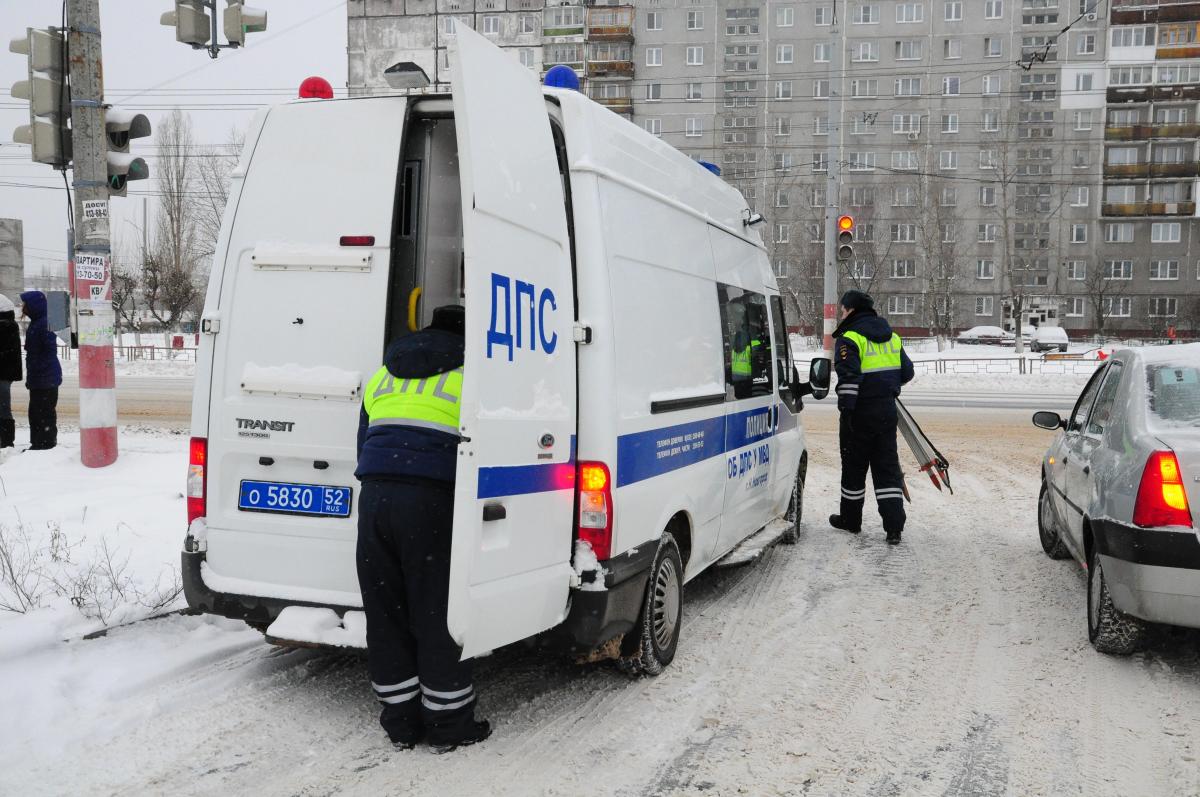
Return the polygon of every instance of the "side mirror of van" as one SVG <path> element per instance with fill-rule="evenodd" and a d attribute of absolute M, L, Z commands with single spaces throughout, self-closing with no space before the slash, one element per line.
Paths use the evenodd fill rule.
<path fill-rule="evenodd" d="M 826 357 L 815 358 L 810 362 L 809 383 L 813 397 L 819 400 L 824 398 L 828 395 L 831 375 L 831 360 Z"/>
<path fill-rule="evenodd" d="M 1060 417 L 1057 413 L 1049 411 L 1039 411 L 1034 413 L 1032 420 L 1034 425 L 1040 428 L 1050 430 L 1055 430 L 1066 427 L 1066 420 Z"/>

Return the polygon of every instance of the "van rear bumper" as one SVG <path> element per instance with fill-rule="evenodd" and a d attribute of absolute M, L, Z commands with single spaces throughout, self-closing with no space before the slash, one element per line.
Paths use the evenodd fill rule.
<path fill-rule="evenodd" d="M 569 614 L 562 624 L 546 634 L 543 640 L 551 647 L 574 653 L 586 653 L 634 629 L 643 604 L 651 566 L 657 546 L 653 544 L 646 544 L 602 563 L 607 571 L 603 590 L 573 589 Z"/>
<path fill-rule="evenodd" d="M 205 552 L 193 552 L 185 549 L 181 554 L 181 577 L 186 602 L 190 608 L 206 613 L 241 620 L 263 632 L 278 616 L 283 609 L 290 606 L 307 606 L 332 609 L 340 616 L 350 610 L 361 611 L 361 607 L 333 606 L 296 600 L 217 592 L 209 588 L 202 578 L 202 566 L 206 558 Z"/>

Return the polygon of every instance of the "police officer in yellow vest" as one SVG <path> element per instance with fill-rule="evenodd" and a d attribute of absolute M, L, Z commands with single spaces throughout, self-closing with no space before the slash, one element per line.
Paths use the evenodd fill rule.
<path fill-rule="evenodd" d="M 382 706 L 381 723 L 397 749 L 409 749 L 424 738 L 437 753 L 483 740 L 491 733 L 487 721 L 476 721 L 471 661 L 464 661 L 447 628 L 447 605 L 464 347 L 464 310 L 457 305 L 435 309 L 431 326 L 392 342 L 387 351 L 384 364 L 366 384 L 360 416 L 356 477 L 362 482 L 358 505 L 357 569 L 367 623 L 368 666 L 373 689 Z"/>
<path fill-rule="evenodd" d="M 902 473 L 898 460 L 896 436 L 897 414 L 895 403 L 903 385 L 913 378 L 914 370 L 900 339 L 887 322 L 874 311 L 872 297 L 860 291 L 850 289 L 841 298 L 842 319 L 835 333 L 834 367 L 838 376 L 836 391 L 840 416 L 839 438 L 842 463 L 840 512 L 830 517 L 831 526 L 853 533 L 860 533 L 866 492 L 866 471 L 871 470 L 875 498 L 889 544 L 899 544 L 905 522 Z"/>

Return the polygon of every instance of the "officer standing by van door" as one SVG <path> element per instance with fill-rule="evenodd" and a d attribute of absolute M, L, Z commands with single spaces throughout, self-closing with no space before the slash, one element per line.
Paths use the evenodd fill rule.
<path fill-rule="evenodd" d="M 392 342 L 386 354 L 385 363 L 366 384 L 360 419 L 356 476 L 362 483 L 358 507 L 357 569 L 367 623 L 367 645 L 372 686 L 383 707 L 380 721 L 397 749 L 410 749 L 424 737 L 437 753 L 482 741 L 491 733 L 489 723 L 474 720 L 475 698 L 472 682 L 472 661 L 460 661 L 461 651 L 447 631 L 447 611 L 464 342 L 464 309 L 458 305 L 436 308 L 431 326 Z"/>
<path fill-rule="evenodd" d="M 834 366 L 839 379 L 836 390 L 840 415 L 839 438 L 842 463 L 840 512 L 830 517 L 831 526 L 853 533 L 860 533 L 866 492 L 866 471 L 871 471 L 875 496 L 888 544 L 899 544 L 906 519 L 904 507 L 903 475 L 898 461 L 896 400 L 903 386 L 913 378 L 914 370 L 900 339 L 887 322 L 874 311 L 872 297 L 860 291 L 850 289 L 841 298 L 842 320 L 833 334 L 835 339 Z"/>

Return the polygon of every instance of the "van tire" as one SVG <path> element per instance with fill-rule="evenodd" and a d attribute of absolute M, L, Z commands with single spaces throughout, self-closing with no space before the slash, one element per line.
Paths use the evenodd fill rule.
<path fill-rule="evenodd" d="M 792 493 L 787 510 L 783 518 L 789 523 L 780 539 L 783 544 L 795 545 L 799 540 L 802 525 L 803 503 L 803 495 L 806 477 L 806 461 L 802 459 L 797 471 Z"/>
<path fill-rule="evenodd" d="M 1117 609 L 1113 603 L 1104 576 L 1098 553 L 1093 546 L 1089 557 L 1087 614 L 1089 639 L 1097 651 L 1105 654 L 1123 656 L 1129 655 L 1141 647 L 1146 631 L 1146 623 Z"/>
<path fill-rule="evenodd" d="M 635 630 L 640 636 L 634 660 L 626 662 L 623 669 L 654 676 L 660 674 L 673 660 L 678 644 L 682 615 L 683 566 L 678 545 L 673 535 L 667 531 L 662 537 L 651 567 L 643 606 Z"/>
<path fill-rule="evenodd" d="M 1062 539 L 1060 532 L 1054 523 L 1053 510 L 1047 482 L 1043 478 L 1038 501 L 1038 528 L 1040 541 L 1044 551 L 1051 559 L 1065 559 L 1071 555 Z"/>

